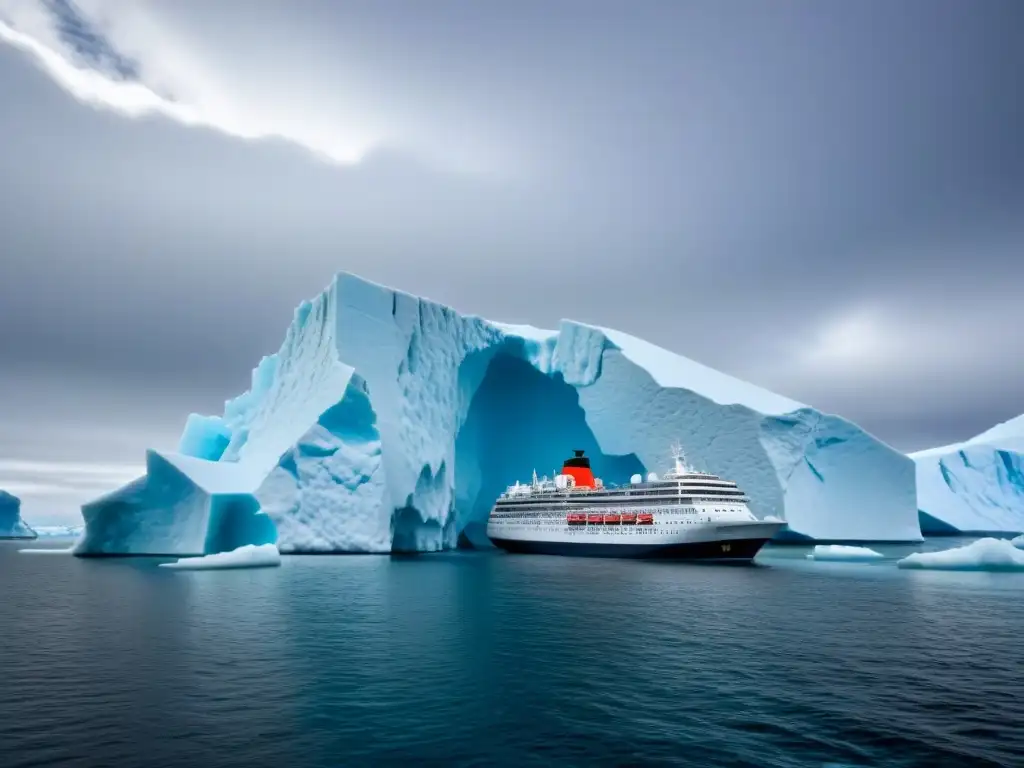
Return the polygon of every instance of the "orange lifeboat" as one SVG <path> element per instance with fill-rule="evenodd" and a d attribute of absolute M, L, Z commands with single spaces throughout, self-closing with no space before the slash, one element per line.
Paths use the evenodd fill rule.
<path fill-rule="evenodd" d="M 599 525 L 603 523 L 603 516 L 600 514 L 591 514 L 587 516 L 587 524 L 597 524 Z"/>
<path fill-rule="evenodd" d="M 616 525 L 620 524 L 620 515 L 616 514 L 606 514 L 603 518 L 603 523 L 606 525 Z"/>
<path fill-rule="evenodd" d="M 621 518 L 621 524 L 627 525 L 635 525 L 637 522 L 637 515 L 633 513 L 625 513 L 620 516 Z"/>
<path fill-rule="evenodd" d="M 582 514 L 567 514 L 566 520 L 568 525 L 582 525 L 586 524 L 586 515 Z"/>
<path fill-rule="evenodd" d="M 653 518 L 653 514 L 646 513 L 642 514 L 637 514 L 637 525 L 653 525 L 654 520 Z"/>

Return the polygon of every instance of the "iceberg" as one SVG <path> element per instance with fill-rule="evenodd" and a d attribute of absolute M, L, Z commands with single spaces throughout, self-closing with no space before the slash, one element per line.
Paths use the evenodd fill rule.
<path fill-rule="evenodd" d="M 60 548 L 54 548 L 24 548 L 17 550 L 22 554 L 51 555 L 67 555 L 74 554 L 74 547 Z"/>
<path fill-rule="evenodd" d="M 18 497 L 0 489 L 0 539 L 36 539 L 36 532 L 25 523 L 20 516 L 21 501 Z"/>
<path fill-rule="evenodd" d="M 670 445 L 678 440 L 695 466 L 735 481 L 749 494 L 754 515 L 785 520 L 793 536 L 836 541 L 920 541 L 913 461 L 847 421 L 734 378 L 622 332 L 565 319 L 555 331 L 489 321 L 340 272 L 321 295 L 298 306 L 279 352 L 264 358 L 253 371 L 251 389 L 226 403 L 221 416 L 189 416 L 175 455 L 149 451 L 145 476 L 83 507 L 86 529 L 77 547 L 80 554 L 140 553 L 207 554 L 249 544 L 275 543 L 283 553 L 432 551 L 455 547 L 483 524 L 496 497 L 507 485 L 560 464 L 567 450 L 585 448 L 605 483 L 626 483 L 633 474 L 671 465 Z"/>
<path fill-rule="evenodd" d="M 151 554 L 158 555 L 201 555 L 230 550 L 248 544 L 274 543 L 276 535 L 273 523 L 259 508 L 249 476 L 239 464 L 223 464 L 178 454 L 148 451 L 146 462 L 146 475 L 82 507 L 85 529 L 75 545 L 75 553 L 81 555 Z"/>
<path fill-rule="evenodd" d="M 816 545 L 812 553 L 807 555 L 808 559 L 820 561 L 851 562 L 862 562 L 883 559 L 883 555 L 876 551 L 865 547 L 842 545 Z"/>
<path fill-rule="evenodd" d="M 936 552 L 914 553 L 897 562 L 897 567 L 907 569 L 922 569 L 968 571 L 1024 571 L 1024 551 L 1018 550 L 1008 539 L 980 538 L 968 545 Z"/>
<path fill-rule="evenodd" d="M 280 554 L 275 544 L 263 544 L 261 545 L 244 545 L 233 550 L 197 557 L 180 559 L 171 563 L 162 563 L 159 567 L 181 570 L 210 570 L 273 567 L 280 566 L 281 562 Z"/>
<path fill-rule="evenodd" d="M 999 425 L 965 442 L 931 449 L 910 454 L 916 465 L 919 513 L 922 532 L 931 535 L 967 533 L 972 534 L 1000 534 L 1024 532 L 1024 414 Z"/>
<path fill-rule="evenodd" d="M 1012 539 L 1011 542 L 1015 547 L 1020 549 L 1024 549 L 1024 533 Z"/>

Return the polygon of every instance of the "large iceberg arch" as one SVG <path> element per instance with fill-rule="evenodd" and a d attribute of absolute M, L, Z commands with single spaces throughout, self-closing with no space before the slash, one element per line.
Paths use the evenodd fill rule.
<path fill-rule="evenodd" d="M 750 495 L 755 515 L 783 517 L 794 535 L 829 541 L 920 540 L 912 461 L 848 422 L 746 383 L 618 331 L 565 321 L 554 331 L 496 323 L 341 273 L 319 297 L 298 307 L 280 351 L 263 359 L 254 371 L 250 390 L 227 402 L 222 416 L 190 416 L 175 457 L 150 453 L 147 476 L 83 508 L 87 528 L 78 553 L 111 552 L 209 553 L 216 494 L 250 495 L 271 522 L 281 552 L 358 552 L 431 551 L 455 546 L 461 534 L 484 522 L 493 500 L 506 484 L 558 466 L 568 449 L 585 447 L 605 482 L 625 482 L 633 472 L 667 467 L 671 442 L 680 440 L 692 464 L 738 482 Z M 265 528 L 247 520 L 232 528 L 232 546 L 264 543 Z M 251 524 L 255 539 L 242 541 Z"/>
<path fill-rule="evenodd" d="M 22 519 L 20 515 L 21 500 L 13 494 L 0 490 L 0 539 L 36 539 L 36 534 Z"/>
<path fill-rule="evenodd" d="M 931 449 L 910 454 L 915 461 L 921 526 L 925 533 L 934 535 L 963 533 L 984 534 L 1019 533 L 1024 531 L 1024 415 L 1000 424 L 966 442 Z"/>

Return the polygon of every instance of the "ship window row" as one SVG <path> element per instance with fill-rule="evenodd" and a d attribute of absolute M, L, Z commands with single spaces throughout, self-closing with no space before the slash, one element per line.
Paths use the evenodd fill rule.
<path fill-rule="evenodd" d="M 689 497 L 671 496 L 672 497 L 636 499 L 632 500 L 620 498 L 600 498 L 584 497 L 568 500 L 555 504 L 550 501 L 538 501 L 531 503 L 499 501 L 496 505 L 497 509 L 505 510 L 530 509 L 557 509 L 563 511 L 574 511 L 586 506 L 596 506 L 634 504 L 639 503 L 647 505 L 669 506 L 684 503 L 689 503 Z"/>
<path fill-rule="evenodd" d="M 562 511 L 553 511 L 549 510 L 532 512 L 526 511 L 504 512 L 497 512 L 492 515 L 492 519 L 508 520 L 513 519 L 547 519 L 560 522 L 564 520 L 566 513 Z M 691 517 L 702 514 L 693 508 L 680 509 L 667 512 L 650 507 L 624 507 L 618 514 L 641 514 L 658 512 L 660 518 L 673 517 Z M 597 509 L 581 509 L 567 514 L 596 515 L 606 514 Z M 724 512 L 729 510 L 716 508 L 715 512 Z"/>
<path fill-rule="evenodd" d="M 557 497 L 538 498 L 534 497 L 514 498 L 504 498 L 497 501 L 498 506 L 509 506 L 564 505 L 628 503 L 632 500 L 642 498 L 644 503 L 678 503 L 680 498 L 688 498 L 695 494 L 720 498 L 735 498 L 744 497 L 745 493 L 737 488 L 730 489 L 704 488 L 686 489 L 686 494 L 662 494 L 658 496 L 642 496 L 631 494 L 604 495 L 592 493 L 584 495 L 565 495 Z"/>
<path fill-rule="evenodd" d="M 506 512 L 529 511 L 550 511 L 552 514 L 578 512 L 586 508 L 604 508 L 618 506 L 635 506 L 640 505 L 664 508 L 696 503 L 748 503 L 748 497 L 738 494 L 734 496 L 693 496 L 638 500 L 632 502 L 620 500 L 614 502 L 594 499 L 579 500 L 575 503 L 567 504 L 534 504 L 530 505 L 522 504 L 511 505 L 499 503 L 495 505 L 494 511 Z"/>
<path fill-rule="evenodd" d="M 706 489 L 713 491 L 728 491 L 737 489 L 737 484 L 728 482 L 693 481 L 689 482 L 666 484 L 653 488 L 627 488 L 615 489 L 612 495 L 616 498 L 653 497 L 689 492 Z M 579 491 L 568 492 L 555 490 L 525 493 L 520 496 L 509 496 L 507 500 L 520 502 L 540 498 L 563 498 L 575 496 Z M 587 496 L 593 495 L 598 492 L 590 491 Z"/>

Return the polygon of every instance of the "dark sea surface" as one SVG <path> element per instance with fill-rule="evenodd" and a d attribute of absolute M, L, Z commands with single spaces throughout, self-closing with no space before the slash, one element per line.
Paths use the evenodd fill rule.
<path fill-rule="evenodd" d="M 891 558 L 871 564 L 814 563 L 804 559 L 805 549 L 777 548 L 759 555 L 760 566 L 739 567 L 460 552 L 417 556 L 287 557 L 279 569 L 175 573 L 148 558 L 84 560 L 65 555 L 19 554 L 18 549 L 68 544 L 0 541 L 0 766 L 199 767 L 410 765 L 945 766 L 1024 765 L 1024 575 L 898 571 L 894 558 L 913 548 L 877 547 Z M 935 550 L 964 542 L 942 540 L 925 545 Z"/>

